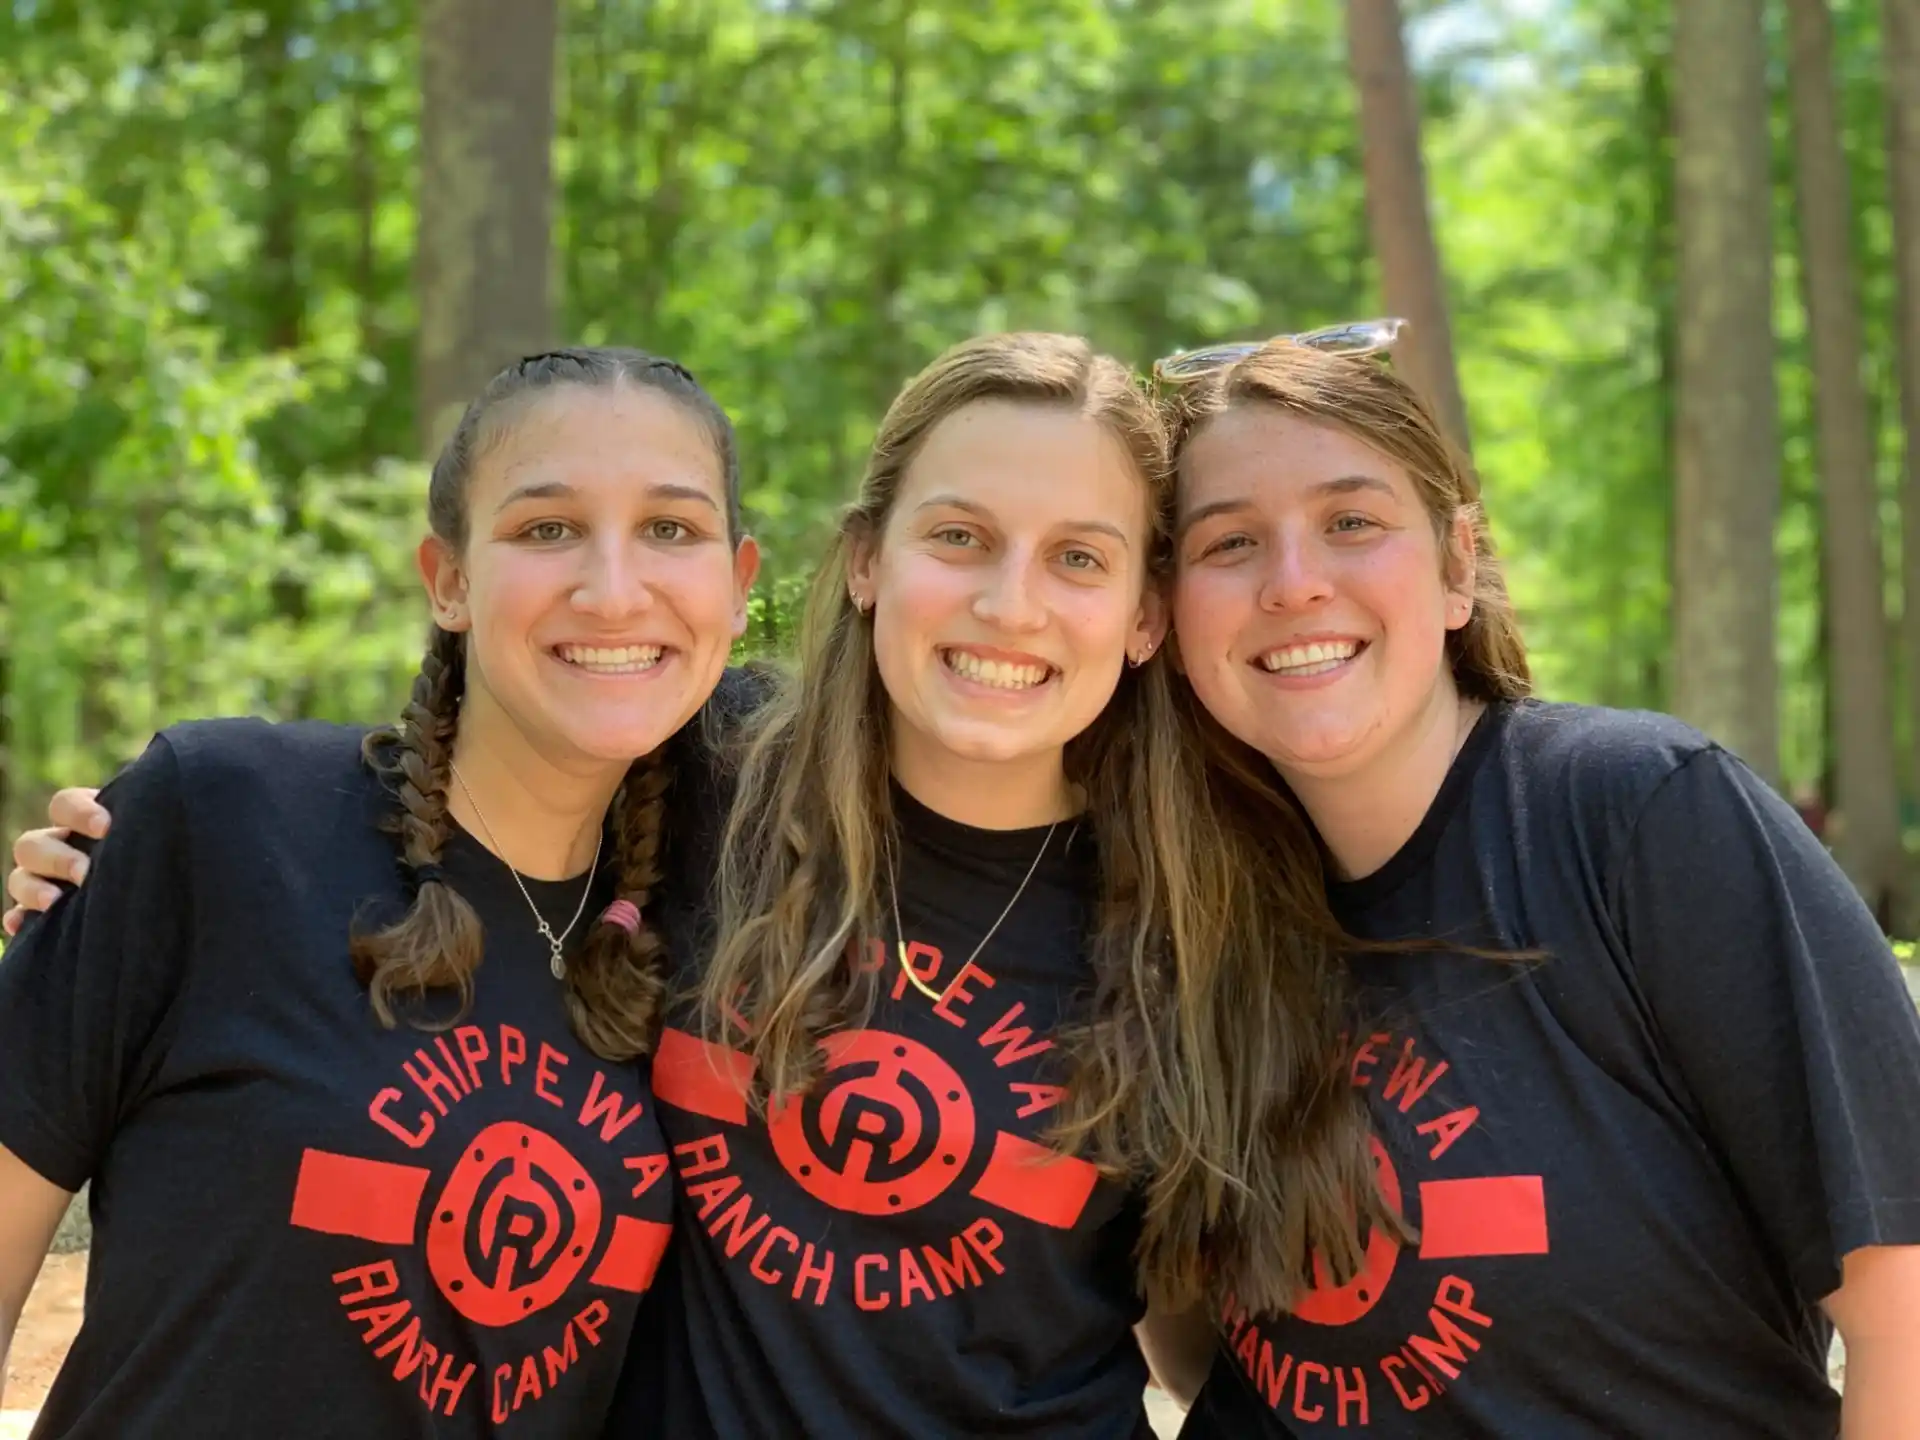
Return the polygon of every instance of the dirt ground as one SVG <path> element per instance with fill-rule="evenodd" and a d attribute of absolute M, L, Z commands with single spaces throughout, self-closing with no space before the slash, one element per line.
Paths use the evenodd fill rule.
<path fill-rule="evenodd" d="M 38 1410 L 80 1324 L 87 1262 L 85 1253 L 49 1255 L 28 1300 L 8 1357 L 4 1404 L 6 1411 Z M 7 1429 L 0 1427 L 0 1440 L 10 1440 Z"/>

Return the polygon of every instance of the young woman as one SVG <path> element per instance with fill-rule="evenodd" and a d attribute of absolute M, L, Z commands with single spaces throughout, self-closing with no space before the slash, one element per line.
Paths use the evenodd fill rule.
<path fill-rule="evenodd" d="M 741 533 L 731 426 L 681 367 L 634 352 L 590 349 L 535 356 L 500 375 L 468 410 L 434 468 L 419 564 L 433 610 L 432 640 L 400 726 L 383 731 L 227 719 L 170 727 L 105 793 L 119 823 L 93 854 L 87 886 L 8 947 L 0 983 L 0 1353 L 70 1195 L 90 1180 L 94 1230 L 85 1323 L 49 1397 L 37 1435 L 379 1435 L 596 1434 L 609 1407 L 635 1316 L 670 1234 L 671 1187 L 658 1122 L 634 1057 L 651 1041 L 661 987 L 657 936 L 638 922 L 656 879 L 669 741 L 712 694 L 743 621 L 757 554 Z"/>
<path fill-rule="evenodd" d="M 1158 416 L 1126 367 L 1065 336 L 1003 336 L 956 346 L 908 385 L 884 419 L 860 493 L 819 573 L 805 613 L 798 677 L 751 724 L 726 841 L 717 860 L 682 846 L 675 858 L 719 877 L 716 937 L 707 944 L 696 913 L 667 920 L 673 956 L 713 955 L 697 981 L 702 1003 L 668 1025 L 654 1067 L 663 1123 L 683 1188 L 677 1263 L 685 1304 L 665 1308 L 667 1431 L 676 1436 L 1145 1436 L 1144 1368 L 1132 1336 L 1142 1289 L 1179 1300 L 1201 1288 L 1197 1234 L 1218 1230 L 1223 1264 L 1300 1274 L 1309 1237 L 1346 1232 L 1340 1178 L 1368 1173 L 1362 1116 L 1342 1099 L 1297 1084 L 1337 1042 L 1330 1015 L 1296 995 L 1325 953 L 1269 915 L 1235 865 L 1232 831 L 1212 838 L 1194 753 L 1175 725 L 1166 674 L 1147 663 L 1163 631 L 1158 591 L 1171 503 Z M 1240 1061 L 1274 1077 L 1262 1091 L 1229 1082 Z"/>
<path fill-rule="evenodd" d="M 1671 718 L 1528 700 L 1527 662 L 1471 477 L 1407 387 L 1379 363 L 1279 342 L 1179 360 L 1175 415 L 1180 501 L 1175 614 L 1180 665 L 1213 722 L 1218 763 L 1283 824 L 1304 813 L 1325 850 L 1332 908 L 1354 935 L 1419 947 L 1357 954 L 1350 964 L 1359 1004 L 1347 1075 L 1374 1111 L 1379 1185 L 1419 1238 L 1372 1233 L 1360 1276 L 1313 1286 L 1282 1316 L 1230 1298 L 1222 1347 L 1184 1433 L 1188 1440 L 1274 1435 L 1694 1437 L 1887 1440 L 1920 1431 L 1920 1028 L 1881 934 L 1847 882 L 1791 809 L 1728 752 Z M 1845 1409 L 1825 1373 L 1832 1325 L 1848 1343 Z"/>
<path fill-rule="evenodd" d="M 1265 903 L 1305 855 L 1254 845 L 1248 820 L 1216 808 L 1152 652 L 1163 628 L 1156 585 L 1167 555 L 1172 499 L 1159 416 L 1124 366 L 1065 336 L 999 336 L 957 346 L 908 385 L 885 418 L 865 482 L 809 601 L 798 676 L 751 721 L 738 773 L 678 797 L 654 913 L 689 997 L 662 1034 L 652 1076 L 682 1196 L 658 1343 L 635 1368 L 634 1411 L 611 1431 L 681 1436 L 1014 1435 L 1144 1437 L 1144 1367 L 1130 1332 L 1146 1291 L 1177 1305 L 1223 1275 L 1253 1297 L 1279 1296 L 1303 1276 L 1314 1244 L 1359 1263 L 1350 1202 L 1372 1175 L 1362 1109 L 1344 1087 L 1323 1083 L 1339 1060 L 1328 943 Z M 702 825 L 738 787 L 725 837 Z"/>

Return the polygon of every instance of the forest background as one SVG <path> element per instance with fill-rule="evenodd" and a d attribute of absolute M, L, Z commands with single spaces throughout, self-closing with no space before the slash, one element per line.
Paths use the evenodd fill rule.
<path fill-rule="evenodd" d="M 1409 0 L 1072 0 L 4 0 L 0 5 L 0 830 L 35 821 L 53 785 L 105 777 L 172 719 L 231 711 L 375 721 L 396 711 L 420 654 L 424 614 L 411 571 L 429 448 L 452 412 L 501 362 L 560 341 L 635 343 L 687 362 L 738 419 L 751 517 L 769 556 L 749 644 L 778 651 L 795 597 L 899 382 L 948 343 L 986 329 L 1071 329 L 1142 365 L 1178 347 L 1398 312 L 1415 321 L 1399 359 L 1476 459 L 1545 696 L 1676 711 L 1732 744 L 1799 803 L 1888 921 L 1915 933 L 1920 843 L 1920 0 Z"/>

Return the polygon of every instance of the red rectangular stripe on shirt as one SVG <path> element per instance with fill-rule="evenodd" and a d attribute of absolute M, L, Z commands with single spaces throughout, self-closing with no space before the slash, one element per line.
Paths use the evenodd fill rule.
<path fill-rule="evenodd" d="M 662 1032 L 652 1066 L 652 1084 L 656 1099 L 687 1111 L 732 1124 L 745 1124 L 747 1116 L 746 1099 L 754 1068 L 752 1060 L 743 1053 L 668 1026 Z"/>
<path fill-rule="evenodd" d="M 294 1226 L 327 1233 L 350 1235 L 381 1243 L 408 1244 L 413 1241 L 420 1200 L 430 1174 L 428 1169 L 342 1155 L 310 1148 L 303 1153 L 290 1218 Z"/>
<path fill-rule="evenodd" d="M 644 1293 L 652 1283 L 673 1231 L 670 1224 L 617 1215 L 608 1246 L 592 1277 L 595 1284 L 631 1293 Z"/>
<path fill-rule="evenodd" d="M 1421 1183 L 1421 1258 L 1426 1259 L 1528 1255 L 1550 1252 L 1542 1176 L 1515 1175 L 1427 1182 Z"/>
<path fill-rule="evenodd" d="M 1086 1160 L 1059 1154 L 1043 1146 L 1005 1131 L 998 1133 L 990 1162 L 971 1193 L 977 1198 L 1040 1223 L 1063 1229 L 1072 1228 L 1078 1221 L 1098 1179 L 1098 1170 Z"/>

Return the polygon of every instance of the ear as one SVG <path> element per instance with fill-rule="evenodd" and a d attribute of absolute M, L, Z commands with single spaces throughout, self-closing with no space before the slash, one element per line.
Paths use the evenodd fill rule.
<path fill-rule="evenodd" d="M 469 629 L 472 623 L 468 605 L 468 581 L 458 557 L 447 543 L 437 535 L 430 534 L 422 540 L 416 552 L 416 563 L 431 604 L 434 621 L 439 628 L 451 632 L 461 632 Z"/>
<path fill-rule="evenodd" d="M 1170 613 L 1166 595 L 1158 584 L 1150 582 L 1144 592 L 1128 637 L 1127 658 L 1136 666 L 1144 664 L 1168 636 Z"/>
<path fill-rule="evenodd" d="M 849 597 L 858 610 L 864 613 L 873 609 L 877 588 L 877 579 L 874 573 L 878 560 L 878 549 L 871 526 L 857 516 L 849 520 L 846 535 L 848 544 L 847 577 Z"/>
<path fill-rule="evenodd" d="M 736 587 L 732 632 L 736 639 L 744 635 L 748 621 L 748 600 L 761 563 L 761 554 L 755 538 L 745 534 L 735 548 L 734 563 L 734 579 Z"/>
<path fill-rule="evenodd" d="M 1444 578 L 1448 592 L 1446 604 L 1446 625 L 1449 630 L 1462 629 L 1472 617 L 1476 590 L 1478 558 L 1474 523 L 1475 510 L 1464 506 L 1455 516 L 1446 536 L 1446 546 Z"/>

